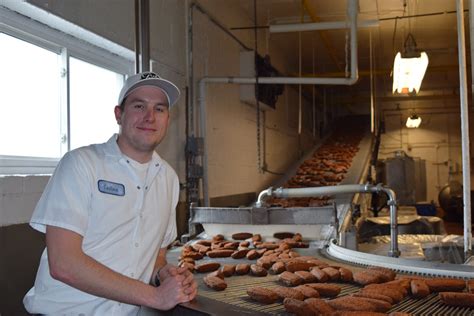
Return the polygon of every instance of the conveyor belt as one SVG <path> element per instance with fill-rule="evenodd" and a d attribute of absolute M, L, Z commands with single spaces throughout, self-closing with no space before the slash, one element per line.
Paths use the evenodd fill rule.
<path fill-rule="evenodd" d="M 233 276 L 225 279 L 228 286 L 224 291 L 219 292 L 208 288 L 201 280 L 206 274 L 194 274 L 199 286 L 199 293 L 197 299 L 191 303 L 183 304 L 178 307 L 177 315 L 224 315 L 228 316 L 239 315 L 288 315 L 281 303 L 266 305 L 251 301 L 246 293 L 247 288 L 256 285 L 271 288 L 279 285 L 276 275 L 269 275 L 265 277 L 245 276 Z M 364 268 L 368 265 L 376 265 L 385 266 L 385 259 L 390 260 L 393 265 L 389 267 L 397 271 L 399 275 L 410 275 L 417 274 L 427 277 L 438 276 L 468 278 L 474 279 L 474 269 L 463 267 L 460 271 L 445 269 L 441 272 L 427 269 L 429 263 L 422 263 L 418 266 L 417 261 L 407 261 L 402 264 L 395 258 L 382 257 L 379 262 L 371 262 L 366 258 L 371 255 L 355 252 L 357 256 L 350 254 L 344 258 L 344 252 L 339 249 L 334 249 L 342 256 L 335 256 L 324 249 L 310 248 L 295 250 L 302 255 L 315 257 L 326 262 L 330 265 L 345 267 L 354 272 Z M 401 302 L 393 306 L 390 311 L 401 311 L 417 315 L 474 315 L 474 310 L 467 308 L 451 307 L 445 305 L 439 301 L 438 294 L 434 293 L 424 299 L 415 299 L 408 297 Z M 239 216 L 244 210 L 240 210 L 223 219 L 207 221 L 207 219 L 219 216 L 207 216 L 216 209 L 196 208 L 194 210 L 207 212 L 205 221 L 202 217 L 190 226 L 190 232 L 194 232 L 193 224 L 221 225 L 220 230 L 211 232 L 206 228 L 208 235 L 222 234 L 229 239 L 234 232 L 247 231 L 253 233 L 261 233 L 265 238 L 273 234 L 264 232 L 264 228 L 270 229 L 270 224 L 281 224 L 281 219 L 275 223 L 268 221 L 264 221 L 258 216 L 246 216 L 252 220 L 246 220 L 244 224 L 260 223 L 252 229 L 238 227 L 240 222 L 228 222 L 232 217 Z M 365 179 L 364 173 L 366 169 L 370 153 L 371 141 L 370 135 L 365 135 L 359 144 L 359 151 L 353 158 L 351 166 L 341 184 L 362 183 L 360 179 Z M 339 196 L 334 199 L 337 209 L 337 218 L 339 223 L 349 223 L 350 210 L 351 204 L 354 200 L 353 195 Z M 318 236 L 320 243 L 327 245 L 330 238 L 334 238 L 337 231 L 335 223 L 331 225 L 320 223 L 320 229 L 312 232 Z M 228 258 L 220 259 L 206 258 L 197 262 L 217 261 L 223 264 L 255 263 L 255 261 Z M 340 296 L 350 294 L 359 290 L 361 286 L 351 283 L 335 283 L 342 287 Z M 168 252 L 168 261 L 177 264 L 181 247 Z M 294 175 L 299 165 L 289 170 L 276 186 L 280 186 Z M 306 225 L 295 222 L 299 232 Z M 295 229 L 283 229 L 279 228 L 274 231 L 292 231 Z M 420 269 L 413 271 L 408 270 L 411 265 Z M 305 239 L 310 235 L 304 232 Z M 305 206 L 301 208 L 311 209 Z"/>
<path fill-rule="evenodd" d="M 474 267 L 468 265 L 444 263 L 440 263 L 425 261 L 388 257 L 361 252 L 344 248 L 336 245 L 334 239 L 326 249 L 328 254 L 327 256 L 333 260 L 339 259 L 343 262 L 348 262 L 365 266 L 372 265 L 384 266 L 400 273 L 407 274 L 415 274 L 426 277 L 442 277 L 455 278 L 474 279 Z"/>
<path fill-rule="evenodd" d="M 269 304 L 261 304 L 250 300 L 246 293 L 247 288 L 254 286 L 260 286 L 270 288 L 281 285 L 277 280 L 279 276 L 273 275 L 269 275 L 265 277 L 257 277 L 249 275 L 241 276 L 234 276 L 224 279 L 228 285 L 226 290 L 218 292 L 210 289 L 203 283 L 202 278 L 207 274 L 194 274 L 199 286 L 199 293 L 196 301 L 179 307 L 179 315 L 189 314 L 190 315 L 200 315 L 204 314 L 233 316 L 246 314 L 251 315 L 289 315 L 285 310 L 281 303 Z M 389 312 L 398 311 L 411 313 L 413 315 L 427 315 L 431 316 L 440 315 L 474 315 L 474 310 L 469 308 L 453 307 L 445 305 L 439 301 L 438 294 L 434 293 L 427 297 L 422 299 L 415 299 L 408 297 L 401 302 L 393 306 Z M 297 249 L 296 251 L 305 256 L 309 255 L 326 262 L 330 265 L 340 266 L 348 268 L 354 272 L 365 268 L 365 265 L 352 264 L 333 258 L 329 257 L 326 251 L 312 248 L 307 249 Z M 207 258 L 197 262 L 201 263 L 208 261 L 218 261 L 222 264 L 255 263 L 252 261 L 239 259 L 225 258 L 220 259 L 216 258 L 211 259 Z M 341 292 L 339 296 L 343 296 L 357 291 L 362 287 L 356 284 L 342 283 L 332 283 L 341 286 Z M 177 248 L 169 252 L 168 261 L 176 264 L 181 248 Z M 400 276 L 404 273 L 398 273 Z"/>
<path fill-rule="evenodd" d="M 266 314 L 280 314 L 285 313 L 285 309 L 281 303 L 269 304 L 261 304 L 250 300 L 246 292 L 247 288 L 259 286 L 267 288 L 273 288 L 282 284 L 278 282 L 278 275 L 269 275 L 265 277 L 258 277 L 247 275 L 245 276 L 235 276 L 225 279 L 228 284 L 228 288 L 224 291 L 218 292 L 204 286 L 200 287 L 200 296 L 204 296 L 211 299 L 235 306 Z M 340 295 L 346 295 L 357 291 L 358 287 L 348 284 L 338 283 L 342 288 Z"/>

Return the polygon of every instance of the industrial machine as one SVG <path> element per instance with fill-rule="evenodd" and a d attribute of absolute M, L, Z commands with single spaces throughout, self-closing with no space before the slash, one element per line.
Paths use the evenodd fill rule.
<path fill-rule="evenodd" d="M 188 245 L 196 244 L 201 240 L 209 240 L 218 235 L 231 242 L 233 233 L 244 232 L 261 236 L 264 241 L 273 241 L 276 232 L 290 232 L 302 234 L 305 246 L 294 250 L 301 256 L 309 256 L 325 262 L 330 266 L 344 267 L 356 272 L 371 266 L 390 268 L 400 276 L 412 276 L 469 279 L 474 279 L 474 267 L 467 264 L 453 264 L 453 260 L 435 259 L 426 253 L 442 251 L 453 252 L 459 240 L 440 235 L 440 219 L 409 214 L 405 208 L 399 209 L 395 192 L 388 185 L 364 183 L 368 172 L 371 146 L 370 135 L 363 135 L 356 144 L 357 150 L 351 158 L 349 166 L 338 183 L 330 182 L 338 176 L 310 172 L 306 167 L 295 168 L 281 183 L 285 183 L 281 187 L 262 190 L 254 204 L 244 207 L 198 207 L 194 204 L 190 207 L 189 235 L 185 236 Z M 226 277 L 227 287 L 224 291 L 213 291 L 202 282 L 205 274 L 195 273 L 199 286 L 198 300 L 177 307 L 179 314 L 250 315 L 287 314 L 281 303 L 263 304 L 252 301 L 245 292 L 249 287 L 260 286 L 271 288 L 278 285 L 278 275 L 269 274 L 264 277 L 249 275 Z M 420 315 L 434 314 L 445 315 L 472 315 L 474 311 L 468 307 L 451 307 L 441 303 L 436 292 L 422 299 L 407 298 L 392 307 L 391 312 L 400 311 Z M 381 213 L 371 227 L 382 232 L 387 227 L 386 233 L 371 237 L 369 241 L 377 245 L 378 252 L 365 247 L 367 240 L 360 240 L 360 221 L 365 221 L 373 216 L 369 207 L 371 194 L 382 194 L 387 196 L 387 214 Z M 211 258 L 203 257 L 200 262 L 216 261 L 222 264 L 255 263 L 255 259 Z M 361 285 L 350 283 L 337 283 L 341 288 L 340 296 L 351 294 L 359 290 Z M 168 261 L 179 262 L 182 249 L 178 248 L 170 250 Z M 426 251 L 417 257 L 411 255 L 413 244 L 423 244 Z M 421 234 L 412 235 L 408 233 L 419 230 L 420 221 L 429 228 Z M 319 161 L 328 155 L 327 147 L 317 146 L 316 151 L 324 150 Z M 309 163 L 306 156 L 300 166 L 317 165 L 315 159 Z M 314 185 L 320 180 L 328 181 L 330 185 Z M 198 234 L 198 227 L 205 229 Z M 313 185 L 303 187 L 304 183 Z M 335 157 L 333 161 L 342 161 Z"/>

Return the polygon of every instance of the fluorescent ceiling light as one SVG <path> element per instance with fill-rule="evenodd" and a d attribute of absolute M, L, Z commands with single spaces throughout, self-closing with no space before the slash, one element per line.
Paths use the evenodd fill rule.
<path fill-rule="evenodd" d="M 419 92 L 422 80 L 426 71 L 428 64 L 428 57 L 425 52 L 421 52 L 420 57 L 403 58 L 400 52 L 398 52 L 395 58 L 394 64 L 393 75 L 393 85 L 392 92 L 403 93 L 410 93 L 414 91 L 417 93 Z"/>
<path fill-rule="evenodd" d="M 426 53 L 418 50 L 415 39 L 410 32 L 405 40 L 403 53 L 399 52 L 397 54 L 394 61 L 393 76 L 393 84 L 392 93 L 402 93 L 406 94 L 414 92 L 418 93 L 425 73 L 428 65 L 428 57 Z"/>
<path fill-rule="evenodd" d="M 422 119 L 418 115 L 414 114 L 409 117 L 408 118 L 406 122 L 406 127 L 409 128 L 417 128 L 420 126 Z"/>

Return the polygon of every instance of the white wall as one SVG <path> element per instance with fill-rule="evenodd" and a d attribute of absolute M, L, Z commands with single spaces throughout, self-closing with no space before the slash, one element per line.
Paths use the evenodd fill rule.
<path fill-rule="evenodd" d="M 206 90 L 208 158 L 209 162 L 209 196 L 216 197 L 251 192 L 258 192 L 276 180 L 279 176 L 268 173 L 259 173 L 257 157 L 257 116 L 255 107 L 239 102 L 239 86 L 234 84 L 208 84 Z M 313 144 L 310 130 L 306 129 L 298 136 L 298 106 L 299 102 L 298 87 L 285 85 L 284 94 L 279 97 L 275 110 L 269 110 L 264 113 L 265 125 L 261 127 L 261 136 L 265 141 L 265 148 L 261 147 L 262 152 L 265 151 L 265 161 L 269 170 L 283 173 L 299 156 L 300 152 L 308 150 Z M 243 49 L 240 45 L 211 22 L 207 16 L 194 10 L 194 38 L 193 45 L 194 73 L 196 80 L 204 76 L 218 77 L 229 76 L 239 76 L 239 54 Z M 202 7 L 228 27 L 242 25 L 252 25 L 253 16 L 233 2 L 215 1 L 200 1 Z M 283 73 L 295 73 L 297 65 L 288 64 L 287 60 L 271 42 L 266 42 L 267 36 L 260 30 L 258 36 L 259 55 L 269 54 L 273 66 Z M 254 31 L 234 32 L 247 47 L 254 49 Z M 311 108 L 307 100 L 303 100 L 303 106 L 306 110 L 304 116 L 311 116 Z"/>
<path fill-rule="evenodd" d="M 433 101 L 429 104 L 417 103 L 399 104 L 398 108 L 392 105 L 386 107 L 382 114 L 385 121 L 385 131 L 382 135 L 379 156 L 380 160 L 392 156 L 396 150 L 403 150 L 410 156 L 426 160 L 427 200 L 438 202 L 438 194 L 441 188 L 453 179 L 462 183 L 462 159 L 459 103 L 454 100 L 449 102 Z M 417 129 L 409 129 L 405 127 L 407 117 L 413 113 L 415 108 L 422 121 L 421 126 Z M 471 118 L 469 123 L 473 123 Z"/>

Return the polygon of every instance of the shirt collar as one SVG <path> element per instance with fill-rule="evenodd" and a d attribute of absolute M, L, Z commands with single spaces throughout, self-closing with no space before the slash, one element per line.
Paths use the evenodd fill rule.
<path fill-rule="evenodd" d="M 118 135 L 118 134 L 114 133 L 105 144 L 105 155 L 112 159 L 117 160 L 115 161 L 125 160 L 124 156 L 121 151 L 117 143 Z M 153 151 L 152 158 L 150 162 L 152 166 L 158 167 L 162 165 L 162 159 L 156 151 Z"/>

